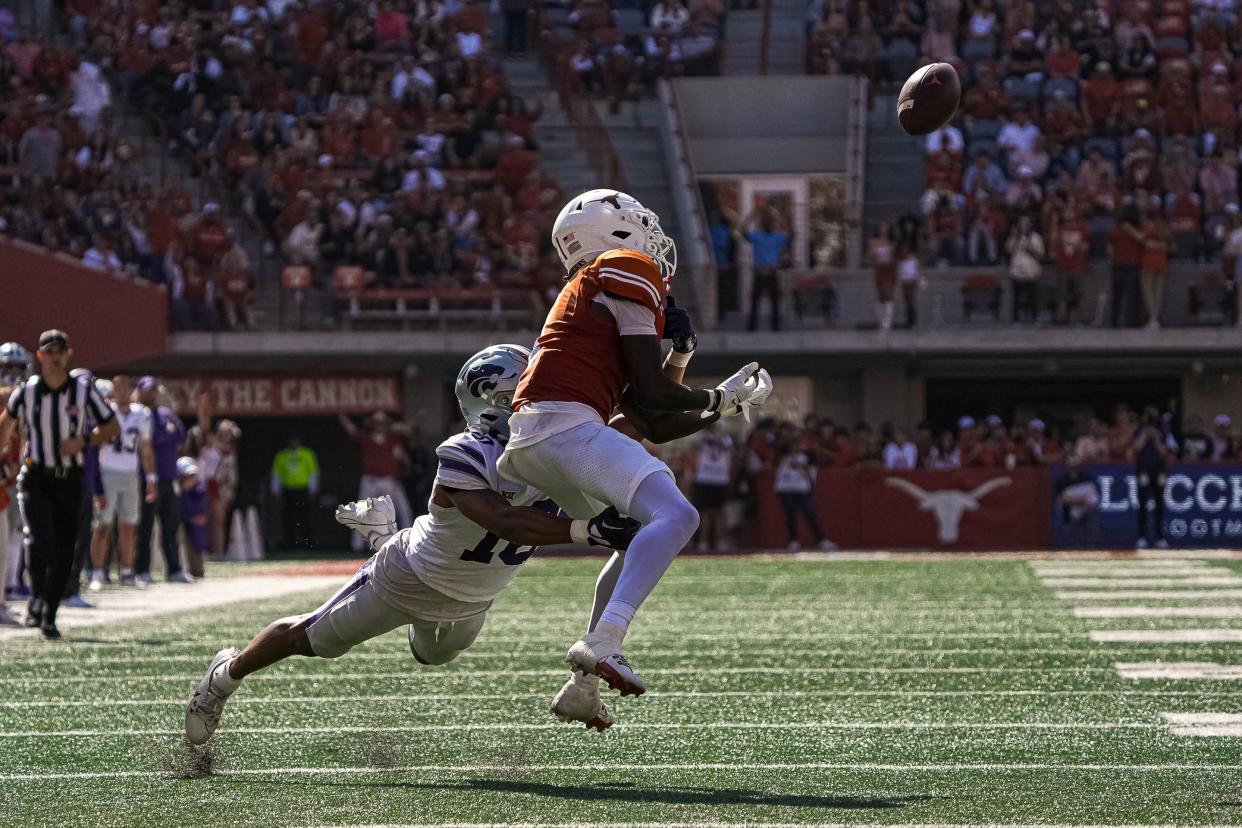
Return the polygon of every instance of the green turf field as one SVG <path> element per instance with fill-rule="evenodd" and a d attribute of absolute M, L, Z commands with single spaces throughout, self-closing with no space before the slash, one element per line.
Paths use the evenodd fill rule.
<path fill-rule="evenodd" d="M 546 708 L 565 677 L 563 651 L 578 636 L 600 560 L 534 561 L 495 606 L 476 647 L 446 667 L 422 668 L 409 656 L 403 631 L 372 642 L 335 661 L 293 660 L 250 678 L 230 701 L 210 755 L 189 757 L 180 744 L 184 702 L 218 647 L 242 644 L 271 618 L 312 609 L 328 592 L 69 632 L 59 645 L 26 638 L 0 641 L 0 813 L 6 826 L 469 824 L 787 823 L 1054 824 L 1242 824 L 1242 737 L 1177 735 L 1162 713 L 1242 714 L 1242 682 L 1226 679 L 1123 679 L 1113 663 L 1192 662 L 1239 665 L 1242 629 L 1240 561 L 1077 562 L 1061 568 L 1014 559 L 788 560 L 683 559 L 676 563 L 633 626 L 626 651 L 650 689 L 646 697 L 612 701 L 619 724 L 604 735 L 557 723 Z M 1159 631 L 1208 630 L 1205 643 L 1099 643 L 1090 631 Z M 1075 610 L 1156 607 L 1169 617 L 1077 617 Z M 1063 598 L 1058 592 L 1126 590 L 1129 577 L 1143 598 Z"/>

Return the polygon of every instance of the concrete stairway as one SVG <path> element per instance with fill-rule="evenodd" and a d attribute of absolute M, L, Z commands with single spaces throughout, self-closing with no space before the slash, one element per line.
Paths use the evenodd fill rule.
<path fill-rule="evenodd" d="M 877 94 L 868 117 L 864 221 L 865 231 L 868 235 L 875 223 L 885 220 L 891 221 L 906 213 L 917 211 L 917 202 L 922 193 L 924 172 L 921 140 L 908 136 L 901 128 L 896 117 L 895 94 Z"/>
<path fill-rule="evenodd" d="M 544 108 L 543 114 L 535 124 L 534 135 L 539 145 L 538 153 L 540 166 L 553 172 L 566 194 L 581 192 L 605 185 L 591 165 L 586 151 L 579 142 L 576 130 L 571 126 L 548 79 L 544 65 L 532 56 L 523 58 L 505 57 L 502 62 L 504 74 L 513 93 L 527 101 L 540 101 Z"/>
<path fill-rule="evenodd" d="M 601 120 L 608 129 L 614 146 L 620 158 L 632 195 L 660 216 L 662 230 L 680 244 L 684 242 L 668 175 L 661 126 L 663 115 L 659 100 L 645 98 L 638 101 L 622 103 L 619 113 L 609 113 L 606 102 L 596 101 L 596 108 Z M 685 278 L 676 282 L 674 292 L 679 305 L 694 311 L 697 301 L 692 280 Z"/>
<path fill-rule="evenodd" d="M 770 40 L 767 73 L 774 75 L 805 74 L 805 53 L 804 20 L 806 0 L 772 0 Z M 759 71 L 763 18 L 762 3 L 758 9 L 733 9 L 729 11 L 726 27 L 725 50 L 722 73 L 726 75 L 758 75 Z"/>

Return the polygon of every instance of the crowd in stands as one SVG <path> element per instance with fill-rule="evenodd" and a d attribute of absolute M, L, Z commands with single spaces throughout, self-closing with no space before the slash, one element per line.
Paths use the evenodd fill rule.
<path fill-rule="evenodd" d="M 692 491 L 703 520 L 698 543 L 700 551 L 730 547 L 722 509 L 729 502 L 742 501 L 748 514 L 754 515 L 759 474 L 769 473 L 791 527 L 803 518 L 824 548 L 832 548 L 816 519 L 812 498 L 818 468 L 868 467 L 884 471 L 1007 468 L 1064 465 L 1074 468 L 1096 464 L 1242 463 L 1242 434 L 1228 414 L 1217 414 L 1209 428 L 1198 415 L 1188 415 L 1180 425 L 1172 414 L 1149 408 L 1142 415 L 1119 403 L 1108 420 L 1093 418 L 1081 427 L 1038 419 L 1007 424 L 1000 416 L 960 416 L 954 429 L 934 430 L 926 421 L 907 429 L 885 422 L 876 430 L 863 421 L 851 427 L 811 413 L 800 423 L 764 418 L 739 441 L 718 426 L 691 440 L 671 462 L 684 486 Z M 1143 452 L 1156 452 L 1154 460 Z M 1150 446 L 1144 435 L 1150 430 Z"/>
<path fill-rule="evenodd" d="M 1232 3 L 1207 0 L 1060 0 L 1050 3 L 943 0 L 844 3 L 814 0 L 808 13 L 809 65 L 814 73 L 864 73 L 876 81 L 900 84 L 917 66 L 930 61 L 950 61 L 962 77 L 964 93 L 958 118 L 924 140 L 926 181 L 916 231 L 899 240 L 930 264 L 1002 266 L 1013 287 L 1012 319 L 1033 320 L 1039 312 L 1034 284 L 1055 282 L 1054 315 L 1059 321 L 1081 320 L 1081 278 L 1093 260 L 1107 258 L 1111 267 L 1110 320 L 1113 325 L 1160 324 L 1164 281 L 1171 259 L 1221 260 L 1215 279 L 1232 283 L 1242 252 L 1242 214 L 1239 209 L 1237 85 L 1242 64 L 1242 21 Z"/>
<path fill-rule="evenodd" d="M 14 175 L 4 180 L 0 219 L 7 234 L 73 254 L 95 269 L 128 273 L 172 286 L 179 328 L 246 327 L 258 253 L 312 268 L 315 286 L 331 287 L 337 268 L 360 269 L 366 287 L 529 290 L 534 304 L 546 302 L 559 268 L 546 239 L 563 198 L 555 179 L 537 166 L 533 128 L 542 108 L 512 95 L 489 52 L 486 7 L 472 0 L 405 0 L 372 4 L 239 0 L 229 4 L 70 3 L 66 24 L 75 42 L 63 49 L 15 32 L 3 52 L 5 159 Z M 180 185 L 161 192 L 143 175 L 134 147 L 117 129 L 123 108 L 145 115 L 151 129 L 216 198 L 197 210 Z"/>
<path fill-rule="evenodd" d="M 550 37 L 573 45 L 568 64 L 589 90 L 608 97 L 612 101 L 637 98 L 652 89 L 656 80 L 673 76 L 718 74 L 728 8 L 724 0 L 657 0 L 640 8 L 626 3 L 611 3 L 606 0 L 573 0 L 562 26 L 550 19 Z"/>
<path fill-rule="evenodd" d="M 997 414 L 984 417 L 960 416 L 954 428 L 936 432 L 925 421 L 908 430 L 885 422 L 876 430 L 863 421 L 850 428 L 814 414 L 807 415 L 802 424 L 766 420 L 759 422 L 746 439 L 746 450 L 768 466 L 790 451 L 806 452 L 813 466 L 848 466 L 872 464 L 895 470 L 907 469 L 1004 468 L 1060 464 L 1070 461 L 1085 463 L 1125 463 L 1133 460 L 1131 441 L 1140 423 L 1139 414 L 1126 405 L 1117 405 L 1108 420 L 1093 418 L 1082 428 L 1037 418 L 1008 424 Z M 1209 430 L 1197 415 L 1189 415 L 1178 429 L 1171 414 L 1160 415 L 1161 429 L 1169 460 L 1188 462 L 1242 462 L 1242 436 L 1229 414 L 1218 414 Z"/>

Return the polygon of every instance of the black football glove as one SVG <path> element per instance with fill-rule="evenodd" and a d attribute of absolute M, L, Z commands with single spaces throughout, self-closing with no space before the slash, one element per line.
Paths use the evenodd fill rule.
<path fill-rule="evenodd" d="M 575 542 L 584 543 L 591 546 L 601 546 L 624 552 L 641 526 L 636 520 L 621 515 L 615 507 L 610 507 L 589 520 L 575 520 L 571 529 L 571 535 Z"/>
<path fill-rule="evenodd" d="M 663 337 L 672 341 L 673 350 L 679 353 L 691 353 L 697 348 L 697 337 L 687 310 L 676 306 L 672 296 L 668 296 Z"/>

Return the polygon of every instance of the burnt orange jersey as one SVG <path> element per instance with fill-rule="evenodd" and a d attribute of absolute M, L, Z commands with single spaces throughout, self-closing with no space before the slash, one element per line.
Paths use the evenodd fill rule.
<path fill-rule="evenodd" d="M 641 252 L 618 249 L 600 255 L 593 263 L 585 267 L 562 289 L 538 339 L 532 360 L 521 378 L 514 401 L 515 409 L 537 402 L 577 402 L 592 407 L 606 423 L 619 403 L 628 381 L 618 329 L 615 323 L 590 311 L 591 300 L 601 293 L 617 298 L 636 302 L 653 311 L 657 334 L 662 336 L 664 324 L 664 281 L 656 261 Z"/>

